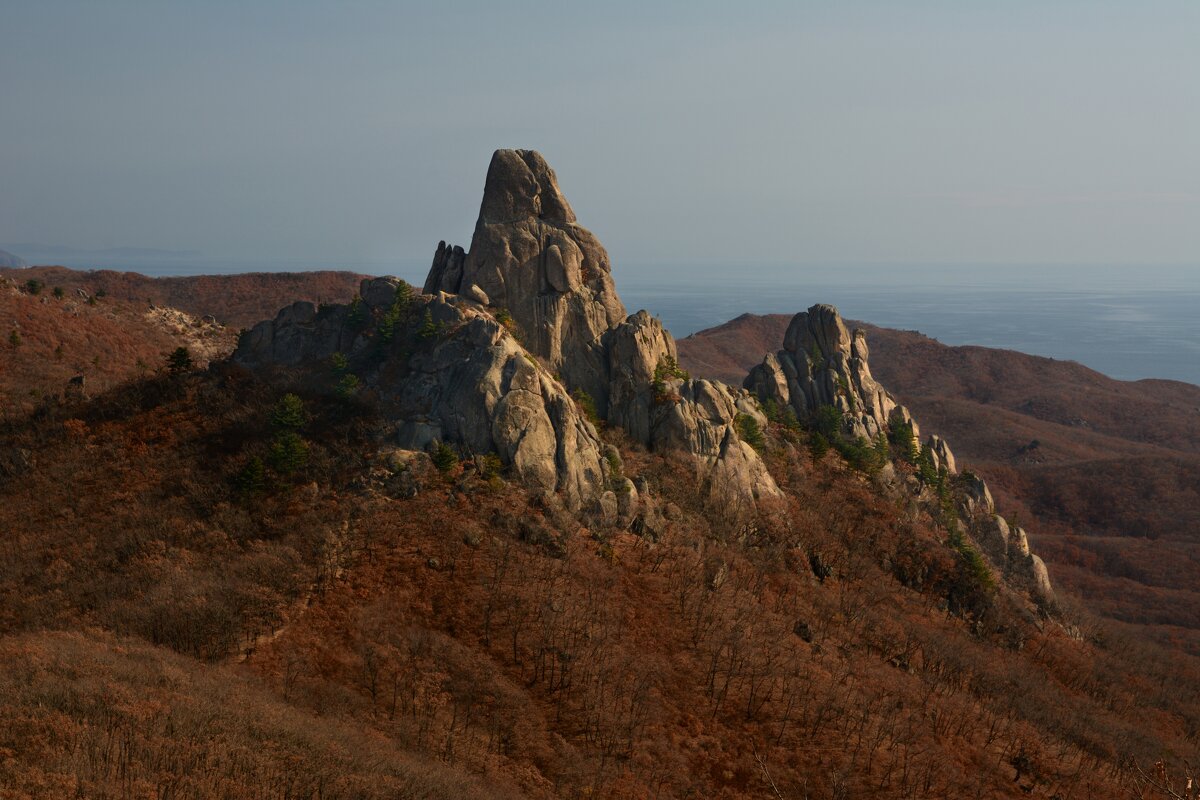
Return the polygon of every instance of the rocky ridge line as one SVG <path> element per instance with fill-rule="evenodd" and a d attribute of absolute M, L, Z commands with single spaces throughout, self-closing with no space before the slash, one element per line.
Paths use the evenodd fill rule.
<path fill-rule="evenodd" d="M 997 514 L 991 493 L 983 479 L 968 473 L 960 474 L 950 445 L 938 435 L 930 435 L 921 446 L 919 425 L 907 408 L 899 404 L 871 375 L 866 334 L 861 330 L 849 331 L 835 307 L 819 303 L 793 317 L 785 335 L 782 349 L 769 355 L 748 373 L 743 386 L 764 402 L 791 409 L 799 420 L 812 423 L 826 407 L 835 409 L 841 424 L 840 435 L 865 445 L 892 442 L 907 450 L 910 444 L 901 440 L 911 436 L 911 446 L 952 492 L 957 518 L 953 524 L 965 530 L 999 571 L 1022 578 L 1046 598 L 1054 596 L 1044 561 L 1030 550 L 1026 532 Z M 915 474 L 907 478 L 907 489 L 931 502 L 930 489 Z M 896 474 L 889 463 L 885 469 L 889 476 Z"/>
<path fill-rule="evenodd" d="M 418 450 L 446 441 L 473 455 L 494 453 L 534 491 L 559 495 L 570 509 L 598 506 L 609 516 L 629 517 L 638 497 L 630 481 L 611 473 L 616 449 L 607 447 L 579 407 L 594 407 L 598 419 L 625 430 L 644 447 L 688 453 L 708 498 L 726 508 L 750 508 L 758 499 L 781 494 L 758 454 L 738 433 L 739 414 L 767 422 L 749 392 L 712 381 L 693 380 L 677 368 L 675 343 L 659 322 L 644 311 L 627 317 L 613 286 L 608 255 L 595 236 L 578 224 L 547 162 L 534 151 L 499 150 L 493 156 L 470 251 L 439 243 L 422 295 L 409 299 L 395 278 L 364 280 L 357 304 L 317 307 L 298 302 L 246 334 L 234 358 L 254 368 L 294 368 L 343 356 L 364 387 L 381 401 L 394 425 L 394 440 L 402 448 Z"/>

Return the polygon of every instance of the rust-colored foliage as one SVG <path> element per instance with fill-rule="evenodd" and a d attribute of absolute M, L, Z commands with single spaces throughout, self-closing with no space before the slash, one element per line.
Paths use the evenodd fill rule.
<path fill-rule="evenodd" d="M 666 511 L 663 525 L 641 537 L 559 511 L 468 462 L 447 478 L 422 455 L 402 467 L 372 449 L 370 409 L 302 393 L 308 461 L 295 475 L 266 472 L 259 492 L 244 493 L 235 478 L 272 444 L 271 413 L 284 393 L 231 366 L 134 382 L 81 407 L 55 409 L 7 427 L 3 442 L 35 454 L 33 466 L 0 482 L 0 791 L 19 797 L 55 794 L 198 797 L 443 797 L 511 793 L 535 797 L 1126 797 L 1139 777 L 1132 765 L 1195 758 L 1200 730 L 1200 661 L 1141 641 L 1079 612 L 1049 620 L 1004 588 L 965 604 L 961 562 L 918 506 L 887 500 L 830 452 L 818 464 L 768 431 L 768 463 L 789 499 L 750 516 L 706 510 L 686 463 L 623 445 L 624 473 L 646 483 Z M 190 782 L 169 783 L 185 763 Z"/>

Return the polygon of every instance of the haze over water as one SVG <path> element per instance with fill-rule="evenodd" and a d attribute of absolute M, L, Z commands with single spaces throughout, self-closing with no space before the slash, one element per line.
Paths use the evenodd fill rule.
<path fill-rule="evenodd" d="M 1200 384 L 1200 268 L 1177 266 L 886 266 L 880 265 L 691 267 L 687 265 L 642 265 L 617 258 L 614 273 L 618 290 L 629 312 L 644 308 L 659 316 L 676 338 L 723 323 L 743 313 L 795 313 L 817 303 L 835 304 L 845 317 L 885 327 L 917 330 L 948 345 L 978 345 L 1079 362 L 1117 379 L 1163 378 Z M 156 276 L 315 269 L 342 269 L 371 274 L 394 274 L 421 286 L 429 264 L 372 261 L 323 263 L 301 260 L 248 260 L 187 257 L 172 259 L 101 259 L 92 254 L 80 260 L 67 258 L 65 266 L 133 270 Z"/>

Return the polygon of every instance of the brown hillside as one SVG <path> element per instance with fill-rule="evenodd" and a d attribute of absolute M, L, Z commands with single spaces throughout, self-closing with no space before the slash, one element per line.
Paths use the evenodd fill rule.
<path fill-rule="evenodd" d="M 167 307 L 151 309 L 144 303 L 110 296 L 86 298 L 74 289 L 58 284 L 43 286 L 35 295 L 25 286 L 0 277 L 0 412 L 6 415 L 23 413 L 39 404 L 46 395 L 61 395 L 72 377 L 84 376 L 86 392 L 100 392 L 122 381 L 163 367 L 167 354 L 179 346 L 187 347 L 198 365 L 228 355 L 237 343 L 234 331 Z M 54 290 L 55 285 L 63 290 L 60 297 Z"/>
<path fill-rule="evenodd" d="M 986 477 L 1005 512 L 1027 525 L 1059 586 L 1086 599 L 1091 606 L 1115 619 L 1147 625 L 1160 637 L 1200 652 L 1200 590 L 1195 582 L 1200 557 L 1200 387 L 1172 381 L 1117 381 L 1076 363 L 981 347 L 950 347 L 915 332 L 899 331 L 859 324 L 868 331 L 874 375 L 914 412 L 924 431 L 942 434 L 952 445 L 962 464 Z M 744 315 L 721 326 L 697 333 L 678 342 L 680 362 L 696 373 L 736 381 L 767 352 L 779 349 L 790 315 Z"/>
<path fill-rule="evenodd" d="M 168 352 L 185 345 L 200 364 L 228 355 L 235 347 L 238 330 L 274 316 L 279 309 L 298 300 L 344 304 L 353 297 L 363 276 L 348 272 L 264 273 L 206 276 L 155 278 L 131 272 L 73 270 L 61 267 L 37 267 L 0 271 L 0 413 L 22 413 L 36 406 L 43 396 L 61 394 L 69 380 L 82 374 L 88 392 L 102 391 L 116 383 L 161 367 Z M 31 280 L 41 285 L 36 295 L 26 287 Z"/>
<path fill-rule="evenodd" d="M 220 322 L 236 331 L 273 317 L 280 308 L 298 300 L 320 303 L 346 303 L 356 294 L 363 275 L 344 271 L 328 271 L 232 274 L 177 277 L 149 277 L 138 273 L 107 270 L 83 271 L 60 267 L 45 266 L 14 270 L 0 270 L 0 277 L 7 277 L 19 283 L 32 279 L 40 280 L 49 286 L 61 286 L 69 290 L 81 288 L 90 294 L 101 292 L 114 299 L 173 307 L 197 316 L 212 315 Z"/>
<path fill-rule="evenodd" d="M 298 435 L 308 448 L 303 464 L 284 468 L 274 454 L 282 435 L 272 413 L 281 392 L 224 362 L 206 374 L 155 377 L 6 428 L 5 443 L 35 451 L 34 465 L 0 483 L 0 668 L 0 790 L 12 796 L 351 797 L 865 797 L 1137 797 L 1133 764 L 1194 757 L 1200 730 L 1200 668 L 1196 659 L 1149 646 L 1080 618 L 1081 629 L 1031 615 L 1018 597 L 974 582 L 926 519 L 884 497 L 831 453 L 814 462 L 804 449 L 773 448 L 769 466 L 789 496 L 742 529 L 706 514 L 686 469 L 664 457 L 623 445 L 623 470 L 673 504 L 667 526 L 643 538 L 554 511 L 506 480 L 470 463 L 438 472 L 423 455 L 401 468 L 372 443 L 379 420 L 368 406 L 307 393 Z M 245 476 L 256 455 L 269 464 L 256 481 Z"/>

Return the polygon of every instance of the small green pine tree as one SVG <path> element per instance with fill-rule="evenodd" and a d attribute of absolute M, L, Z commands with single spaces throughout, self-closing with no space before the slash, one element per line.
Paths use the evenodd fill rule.
<path fill-rule="evenodd" d="M 576 389 L 572 396 L 580 410 L 588 421 L 594 426 L 598 428 L 601 426 L 601 420 L 594 400 L 589 393 L 581 389 Z"/>
<path fill-rule="evenodd" d="M 303 468 L 307 464 L 308 456 L 308 444 L 293 430 L 281 430 L 273 440 L 268 455 L 268 460 L 272 468 L 282 475 L 288 476 Z"/>
<path fill-rule="evenodd" d="M 302 399 L 293 393 L 289 393 L 281 397 L 271 412 L 270 420 L 273 427 L 283 430 L 297 430 L 303 427 L 309 420 Z"/>
<path fill-rule="evenodd" d="M 338 398 L 344 401 L 352 399 L 358 392 L 361 386 L 361 382 L 357 376 L 351 373 L 347 373 L 339 381 L 335 389 L 335 392 Z"/>
<path fill-rule="evenodd" d="M 362 328 L 366 320 L 366 314 L 361 296 L 356 295 L 350 302 L 347 317 L 347 321 L 350 327 L 356 330 Z"/>
<path fill-rule="evenodd" d="M 737 414 L 735 418 L 735 426 L 740 438 L 757 451 L 762 452 L 766 447 L 766 441 L 759 424 L 755 418 L 747 414 Z"/>
<path fill-rule="evenodd" d="M 193 362 L 188 348 L 182 346 L 177 348 L 168 356 L 167 363 L 168 368 L 171 374 L 179 374 L 191 370 L 193 366 Z"/>
<path fill-rule="evenodd" d="M 418 331 L 418 335 L 423 339 L 427 339 L 432 338 L 438 335 L 440 331 L 440 326 L 433 321 L 432 315 L 430 310 L 426 309 L 421 325 Z"/>
<path fill-rule="evenodd" d="M 256 456 L 250 459 L 234 477 L 233 481 L 236 492 L 243 499 L 248 499 L 262 493 L 266 486 L 265 466 L 262 459 Z"/>
<path fill-rule="evenodd" d="M 459 466 L 459 457 L 452 447 L 442 442 L 438 441 L 433 444 L 431 454 L 431 458 L 436 468 L 445 475 L 451 474 Z"/>

